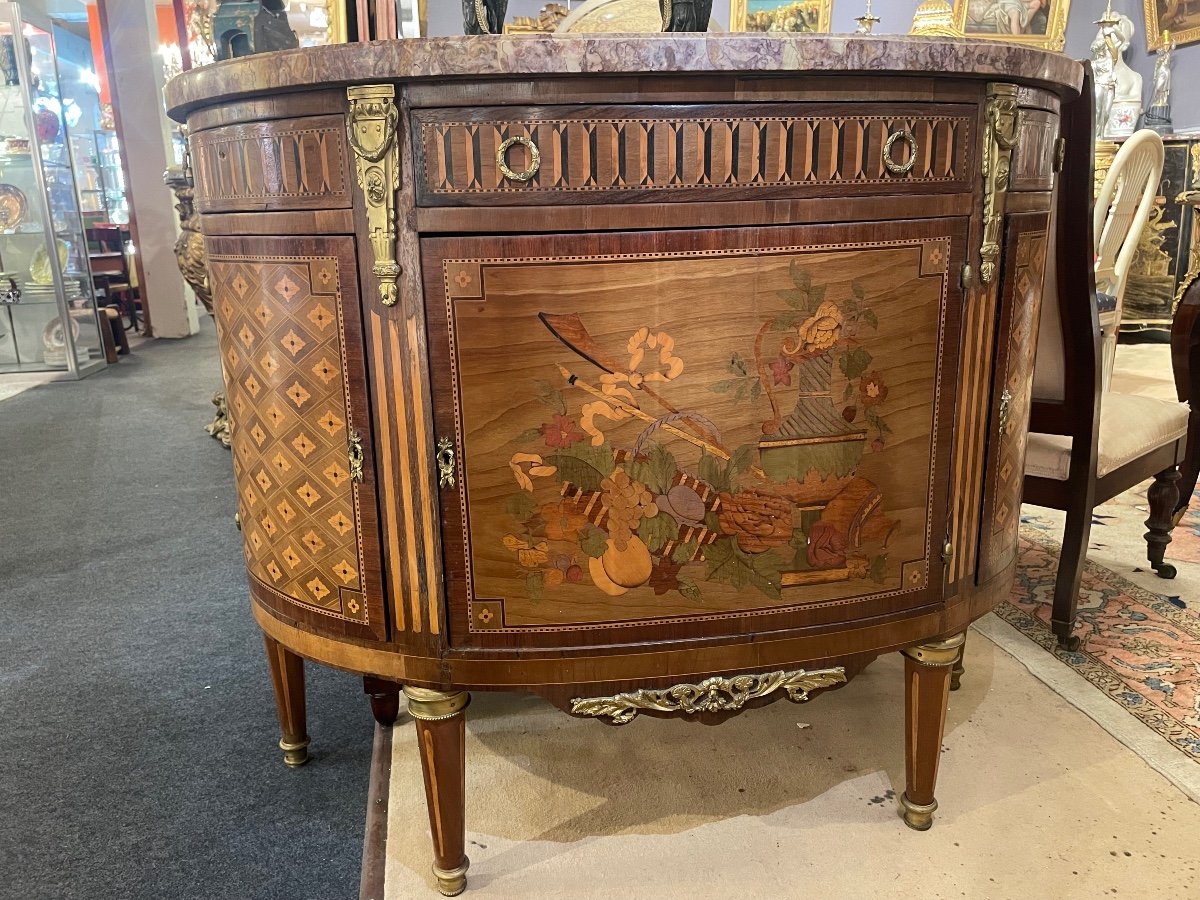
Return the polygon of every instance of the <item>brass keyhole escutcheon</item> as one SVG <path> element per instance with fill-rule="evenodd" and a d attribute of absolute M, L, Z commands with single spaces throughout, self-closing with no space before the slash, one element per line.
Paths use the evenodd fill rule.
<path fill-rule="evenodd" d="M 918 144 L 911 132 L 905 130 L 892 133 L 887 139 L 882 152 L 882 161 L 889 172 L 900 175 L 909 173 L 915 166 L 918 150 Z M 895 162 L 892 155 L 893 147 L 899 141 L 903 141 L 908 145 L 909 153 L 907 160 L 902 163 Z"/>
<path fill-rule="evenodd" d="M 496 155 L 497 165 L 504 177 L 511 180 L 526 182 L 533 178 L 539 170 L 541 158 L 539 150 L 532 140 L 523 136 L 512 136 L 503 141 L 497 150 Z M 526 148 L 530 158 L 528 166 L 524 171 L 518 172 L 510 168 L 507 163 L 507 154 L 512 147 L 518 144 Z"/>
<path fill-rule="evenodd" d="M 356 483 L 361 483 L 363 479 L 364 453 L 362 437 L 358 429 L 351 429 L 348 438 L 348 462 L 351 479 Z"/>
<path fill-rule="evenodd" d="M 437 443 L 436 461 L 438 469 L 438 482 L 440 488 L 454 488 L 456 483 L 455 474 L 455 453 L 451 439 L 442 436 Z"/>

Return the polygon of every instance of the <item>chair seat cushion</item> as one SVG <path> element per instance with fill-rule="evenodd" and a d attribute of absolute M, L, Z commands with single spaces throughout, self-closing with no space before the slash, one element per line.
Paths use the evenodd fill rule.
<path fill-rule="evenodd" d="M 1115 312 L 1117 308 L 1117 297 L 1101 292 L 1097 292 L 1096 296 L 1098 313 L 1106 313 Z"/>
<path fill-rule="evenodd" d="M 1110 392 L 1102 394 L 1097 461 L 1097 477 L 1101 477 L 1163 445 L 1187 435 L 1189 410 L 1187 404 L 1141 396 Z M 1025 473 L 1029 475 L 1057 480 L 1068 480 L 1072 439 L 1068 436 L 1030 433 L 1027 451 Z"/>

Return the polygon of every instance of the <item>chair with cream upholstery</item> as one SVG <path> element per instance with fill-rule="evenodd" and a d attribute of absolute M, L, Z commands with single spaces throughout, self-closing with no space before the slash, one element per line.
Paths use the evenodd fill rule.
<path fill-rule="evenodd" d="M 1064 109 L 1063 133 L 1067 141 L 1067 159 L 1061 174 L 1055 215 L 1058 250 L 1048 260 L 1037 351 L 1024 484 L 1024 502 L 1065 511 L 1067 518 L 1053 601 L 1052 626 L 1061 646 L 1074 650 L 1080 643 L 1072 634 L 1094 507 L 1152 477 L 1146 538 L 1150 563 L 1161 577 L 1174 578 L 1175 568 L 1163 562 L 1178 496 L 1179 465 L 1185 456 L 1189 411 L 1187 404 L 1105 391 L 1102 370 L 1103 353 L 1097 301 L 1092 214 L 1093 163 L 1090 90 L 1085 90 L 1084 99 Z M 1119 185 L 1115 211 L 1107 216 L 1103 241 L 1129 230 Z M 1121 292 L 1129 261 L 1123 244 L 1104 274 Z M 1158 178 L 1140 168 L 1136 171 L 1126 168 L 1129 185 Z M 1105 221 L 1097 209 L 1095 224 Z"/>
<path fill-rule="evenodd" d="M 1164 163 L 1164 149 L 1161 137 L 1150 129 L 1142 129 L 1126 140 L 1115 157 L 1095 202 L 1092 216 L 1095 239 L 1095 266 L 1102 336 L 1103 362 L 1103 387 L 1106 391 L 1110 385 L 1127 281 L 1142 233 L 1148 220 L 1156 197 Z"/>

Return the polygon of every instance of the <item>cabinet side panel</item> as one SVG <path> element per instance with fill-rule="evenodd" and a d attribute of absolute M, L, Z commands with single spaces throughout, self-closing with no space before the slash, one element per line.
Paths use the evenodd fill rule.
<path fill-rule="evenodd" d="M 984 583 L 1010 565 L 1016 553 L 1032 387 L 1032 373 L 1037 342 L 1046 255 L 1048 247 L 1048 217 L 1042 213 L 1010 217 L 1004 260 L 1006 270 L 1004 311 L 997 340 L 997 377 L 991 399 L 988 452 L 984 472 L 985 493 L 980 541 L 979 582 Z"/>
<path fill-rule="evenodd" d="M 350 239 L 221 239 L 208 240 L 211 281 L 232 429 L 232 449 L 248 572 L 254 597 L 277 612 L 339 634 L 380 638 L 385 636 L 375 496 L 367 473 L 374 471 L 364 387 L 362 334 L 358 311 L 353 244 Z M 361 453 L 363 481 L 357 481 L 355 454 Z"/>

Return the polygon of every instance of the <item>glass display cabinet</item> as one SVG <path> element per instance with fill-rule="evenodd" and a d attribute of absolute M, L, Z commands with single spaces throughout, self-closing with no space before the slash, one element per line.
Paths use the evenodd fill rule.
<path fill-rule="evenodd" d="M 72 159 L 71 137 L 64 111 L 53 37 L 49 30 L 23 20 L 17 3 L 0 2 L 0 151 L 0 373 L 58 371 L 71 378 L 79 378 L 105 367 L 105 358 Z"/>

